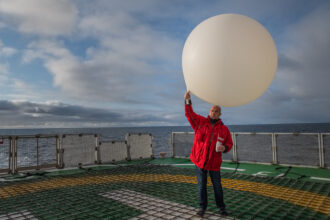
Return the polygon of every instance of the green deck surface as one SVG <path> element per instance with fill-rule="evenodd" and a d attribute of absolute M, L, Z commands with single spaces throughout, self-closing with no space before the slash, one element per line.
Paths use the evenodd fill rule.
<path fill-rule="evenodd" d="M 235 173 L 251 175 L 257 176 L 272 177 L 279 177 L 283 176 L 288 178 L 299 179 L 303 179 L 311 181 L 322 182 L 330 182 L 330 169 L 326 168 L 295 167 L 290 166 L 258 164 L 246 163 L 224 162 L 222 164 L 221 172 L 226 173 Z M 98 170 L 115 168 L 116 166 L 135 165 L 147 164 L 162 165 L 170 165 L 183 168 L 195 168 L 194 164 L 188 159 L 182 158 L 158 158 L 154 159 L 147 159 L 128 161 L 123 161 L 112 164 L 95 165 L 84 167 L 81 169 L 73 168 L 75 169 L 59 169 L 51 172 L 47 175 L 61 175 L 65 174 L 69 175 L 79 173 L 85 173 L 84 169 L 89 169 Z M 40 173 L 45 173 L 41 171 Z"/>
<path fill-rule="evenodd" d="M 246 163 L 223 162 L 221 172 L 236 172 L 242 174 L 270 177 L 284 176 L 289 178 L 300 179 L 307 179 L 313 181 L 330 182 L 330 169 L 324 168 L 297 167 L 290 166 L 258 164 Z M 184 168 L 194 168 L 193 163 L 189 159 L 179 158 L 166 158 L 162 159 L 158 158 L 153 160 L 144 160 L 128 162 L 123 162 L 118 164 L 133 164 L 148 163 L 162 165 L 171 165 L 178 166 Z"/>
<path fill-rule="evenodd" d="M 84 167 L 80 169 L 67 169 L 32 173 L 28 173 L 24 176 L 5 176 L 0 183 L 0 219 L 12 219 L 16 217 L 23 219 L 128 219 L 143 215 L 143 211 L 129 206 L 118 201 L 101 196 L 102 193 L 115 192 L 125 189 L 164 200 L 196 208 L 198 207 L 198 197 L 194 165 L 187 159 L 178 159 L 166 158 L 164 159 L 128 161 L 111 164 Z M 225 202 L 231 217 L 237 219 L 330 219 L 329 209 L 330 182 L 326 179 L 330 178 L 329 169 L 308 168 L 253 164 L 240 164 L 224 162 L 222 172 Z M 208 186 L 209 202 L 208 211 L 217 212 L 213 194 L 212 185 Z M 318 177 L 323 179 L 311 179 L 311 177 Z M 274 191 L 269 193 L 269 189 Z"/>

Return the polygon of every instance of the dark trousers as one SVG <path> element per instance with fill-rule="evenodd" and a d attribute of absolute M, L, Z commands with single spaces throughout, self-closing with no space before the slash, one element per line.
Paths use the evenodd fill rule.
<path fill-rule="evenodd" d="M 208 204 L 207 191 L 207 173 L 209 172 L 213 186 L 216 203 L 218 208 L 225 208 L 225 206 L 223 196 L 223 188 L 222 190 L 220 171 L 209 171 L 201 169 L 200 168 L 196 166 L 196 171 L 198 186 L 200 208 L 205 210 L 206 209 Z"/>

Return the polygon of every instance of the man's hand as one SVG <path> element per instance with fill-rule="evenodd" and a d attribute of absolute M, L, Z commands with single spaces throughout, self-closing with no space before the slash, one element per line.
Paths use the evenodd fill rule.
<path fill-rule="evenodd" d="M 225 147 L 225 146 L 221 144 L 221 145 L 216 146 L 216 152 L 224 152 L 226 148 Z"/>
<path fill-rule="evenodd" d="M 184 96 L 184 97 L 186 100 L 190 100 L 191 99 L 190 95 L 190 91 L 187 91 Z"/>

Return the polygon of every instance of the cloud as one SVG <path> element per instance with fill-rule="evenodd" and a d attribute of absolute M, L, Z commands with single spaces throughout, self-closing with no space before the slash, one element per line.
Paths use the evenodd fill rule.
<path fill-rule="evenodd" d="M 75 6 L 71 1 L 67 0 L 59 0 L 55 1 L 49 0 L 31 0 L 27 1 L 23 0 L 0 0 L 0 12 L 5 21 L 17 27 L 20 32 L 30 34 L 43 35 L 47 36 L 66 35 L 70 34 L 74 29 L 74 24 L 75 24 L 78 12 Z"/>
<path fill-rule="evenodd" d="M 0 63 L 0 75 L 7 75 L 9 71 L 9 67 L 7 66 L 10 66 L 6 63 Z"/>
<path fill-rule="evenodd" d="M 6 24 L 5 23 L 0 21 L 0 29 L 3 28 L 7 27 L 6 26 Z"/>
<path fill-rule="evenodd" d="M 164 33 L 156 31 L 150 26 L 141 23 L 138 18 L 126 13 L 116 13 L 113 15 L 105 12 L 95 15 L 91 14 L 81 18 L 79 29 L 81 36 L 90 41 L 94 40 L 98 46 L 91 46 L 85 49 L 86 56 L 82 57 L 74 54 L 66 47 L 64 43 L 56 40 L 41 40 L 30 43 L 28 49 L 24 52 L 23 61 L 27 63 L 31 62 L 38 57 L 44 61 L 44 65 L 54 78 L 54 85 L 64 91 L 71 97 L 77 100 L 110 101 L 121 103 L 146 103 L 151 101 L 144 98 L 153 95 L 153 91 L 156 87 L 155 83 L 165 83 L 160 81 L 154 81 L 157 77 L 178 74 L 172 69 L 177 69 L 177 65 L 181 57 L 181 47 L 178 42 Z"/>
<path fill-rule="evenodd" d="M 5 46 L 4 45 L 2 41 L 1 40 L 0 38 L 0 57 L 10 57 L 18 52 L 17 51 L 15 48 L 13 48 Z"/>
<path fill-rule="evenodd" d="M 13 73 L 11 72 L 9 62 L 4 62 L 6 63 L 0 63 L 0 82 L 1 96 L 3 99 L 18 100 L 35 100 L 37 96 L 39 98 L 43 97 L 40 94 L 40 90 L 37 89 L 35 84 L 28 83 L 28 82 L 19 78 L 20 77 L 13 76 Z M 46 90 L 43 94 L 44 95 L 46 96 L 49 95 Z"/>
<path fill-rule="evenodd" d="M 172 123 L 175 124 L 177 118 L 169 116 L 164 118 L 156 112 L 152 113 L 145 113 L 137 111 L 127 112 L 125 114 L 119 111 L 116 112 L 111 110 L 97 108 L 93 108 L 76 105 L 70 105 L 59 102 L 52 102 L 36 103 L 24 101 L 14 101 L 0 100 L 0 119 L 6 128 L 11 127 L 58 127 L 65 126 L 67 127 L 80 125 L 78 127 L 99 126 L 101 125 L 106 126 L 117 126 L 121 125 L 132 126 L 142 126 L 160 124 L 168 125 Z"/>
<path fill-rule="evenodd" d="M 86 126 L 96 123 L 102 126 L 113 125 L 160 125 L 185 123 L 182 98 L 185 91 L 185 86 L 181 68 L 181 54 L 185 39 L 194 27 L 204 19 L 222 13 L 240 13 L 253 17 L 269 28 L 278 46 L 279 56 L 278 72 L 270 88 L 259 98 L 250 104 L 235 108 L 223 108 L 223 117 L 226 124 L 293 122 L 322 122 L 330 120 L 327 111 L 329 107 L 329 49 L 329 4 L 311 3 L 305 0 L 303 5 L 298 1 L 285 1 L 267 2 L 254 0 L 250 1 L 198 1 L 193 4 L 189 1 L 165 1 L 143 0 L 138 1 L 102 0 L 95 1 L 79 0 L 68 1 L 34 0 L 28 1 L 18 0 L 6 1 L 0 0 L 0 30 L 17 30 L 25 35 L 20 39 L 20 45 L 26 46 L 22 58 L 23 64 L 15 66 L 10 61 L 19 52 L 12 47 L 0 45 L 0 57 L 11 58 L 0 64 L 1 77 L 8 77 L 9 67 L 14 72 L 10 73 L 12 93 L 3 94 L 3 98 L 11 99 L 30 100 L 29 104 L 38 107 L 38 111 L 22 110 L 25 104 L 19 104 L 19 114 L 22 120 L 31 125 L 46 126 L 46 119 L 56 126 L 72 126 L 80 123 Z M 36 83 L 29 88 L 20 71 L 25 68 L 39 73 L 34 74 Z M 193 96 L 194 107 L 197 113 L 206 115 L 210 106 Z M 48 80 L 50 76 L 42 74 L 50 74 L 54 88 L 35 90 L 42 80 Z M 75 103 L 76 105 L 59 104 L 56 111 L 54 103 L 36 104 L 31 101 L 41 102 L 52 99 L 67 103 Z M 113 122 L 107 123 L 89 115 L 94 111 Z M 82 110 L 77 116 L 72 112 Z M 82 106 L 97 106 L 95 109 Z"/>
<path fill-rule="evenodd" d="M 330 54 L 330 24 L 327 22 L 330 18 L 330 12 L 329 8 L 322 5 L 289 25 L 277 40 L 282 44 L 278 45 L 279 51 L 279 57 L 278 70 L 274 79 L 270 87 L 263 95 L 249 104 L 233 108 L 224 108 L 222 117 L 227 124 L 256 124 L 289 123 L 301 123 L 330 122 L 329 110 L 330 108 L 330 88 L 328 85 L 330 81 L 330 77 L 329 73 L 330 65 L 328 61 Z"/>
<path fill-rule="evenodd" d="M 6 63 L 0 63 L 0 85 L 2 88 L 5 84 L 6 86 L 6 84 L 8 80 L 9 69 L 9 65 Z"/>
<path fill-rule="evenodd" d="M 300 99 L 307 99 L 312 100 L 313 98 L 326 97 L 330 94 L 330 87 L 328 86 L 330 77 L 329 75 L 330 63 L 328 62 L 330 54 L 330 25 L 328 21 L 330 20 L 330 7 L 321 7 L 305 17 L 298 23 L 289 27 L 287 32 L 284 36 L 286 44 L 285 53 L 287 57 L 287 60 L 291 60 L 291 64 L 295 64 L 289 68 L 282 69 L 279 73 L 281 78 L 283 78 L 283 86 L 287 88 L 289 93 Z"/>
<path fill-rule="evenodd" d="M 328 60 L 330 56 L 330 26 L 328 22 L 330 18 L 330 12 L 329 7 L 322 6 L 307 14 L 295 23 L 287 27 L 286 31 L 281 37 L 281 51 L 279 58 L 278 70 L 274 80 L 271 86 L 263 95 L 253 102 L 247 105 L 235 108 L 231 108 L 227 110 L 226 115 L 231 123 L 235 124 L 240 122 L 245 124 L 264 123 L 290 123 L 313 122 L 330 122 L 329 110 L 330 108 L 330 89 L 329 85 L 330 79 L 329 71 L 330 67 Z"/>
<path fill-rule="evenodd" d="M 308 121 L 317 121 L 319 122 L 330 121 L 327 111 L 330 107 L 330 88 L 328 85 L 330 81 L 330 77 L 329 73 L 330 65 L 328 61 L 330 54 L 330 24 L 327 22 L 330 18 L 329 7 L 322 6 L 308 14 L 296 23 L 287 27 L 287 31 L 282 35 L 282 53 L 279 58 L 279 69 L 272 86 L 272 93 L 271 97 L 276 100 L 276 104 L 280 106 L 284 110 L 278 109 L 281 114 L 281 120 Z"/>

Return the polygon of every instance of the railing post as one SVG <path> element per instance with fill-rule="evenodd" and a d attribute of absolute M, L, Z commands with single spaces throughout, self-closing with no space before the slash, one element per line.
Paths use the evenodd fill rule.
<path fill-rule="evenodd" d="M 36 137 L 37 147 L 36 145 L 37 149 L 37 161 L 36 170 L 39 170 L 40 169 L 39 162 L 40 157 L 39 148 L 39 138 L 37 135 Z"/>
<path fill-rule="evenodd" d="M 100 164 L 101 162 L 100 158 L 102 157 L 100 157 L 99 142 L 99 138 L 97 134 L 93 135 L 95 136 L 95 164 Z"/>
<path fill-rule="evenodd" d="M 272 150 L 273 160 L 273 164 L 278 164 L 277 155 L 277 142 L 276 137 L 277 139 L 277 134 L 273 133 L 272 134 Z"/>
<path fill-rule="evenodd" d="M 13 161 L 12 168 L 12 173 L 15 174 L 17 173 L 17 142 L 18 138 L 17 136 L 12 139 L 13 143 L 13 149 L 12 147 L 13 151 L 12 151 L 13 153 L 13 158 L 12 163 Z"/>
<path fill-rule="evenodd" d="M 57 135 L 56 138 L 56 147 L 57 151 L 56 149 L 57 155 L 57 168 L 61 169 L 62 168 L 64 167 L 63 159 L 63 155 L 64 151 L 62 145 L 62 137 L 61 135 Z"/>
<path fill-rule="evenodd" d="M 325 167 L 324 160 L 324 146 L 323 137 L 324 137 L 323 133 L 318 133 L 318 143 L 319 147 L 318 145 L 319 149 L 319 164 L 321 168 L 324 168 Z"/>
<path fill-rule="evenodd" d="M 14 141 L 15 137 L 10 137 L 10 166 L 9 170 L 10 168 L 10 173 L 13 174 L 15 173 L 14 161 L 15 153 L 14 147 L 15 143 Z"/>
<path fill-rule="evenodd" d="M 129 143 L 128 138 L 128 137 L 132 134 L 128 133 L 126 135 L 125 141 L 126 140 L 127 154 L 127 160 L 130 161 L 131 161 L 131 157 L 130 150 L 131 152 L 131 147 Z"/>
<path fill-rule="evenodd" d="M 171 143 L 172 157 L 175 158 L 174 147 L 174 137 L 175 133 L 173 131 L 171 134 Z"/>
<path fill-rule="evenodd" d="M 13 167 L 12 169 L 13 161 L 13 146 L 12 139 L 11 135 L 8 139 L 9 144 L 9 148 L 8 157 L 9 155 L 8 162 L 8 173 L 12 173 Z"/>
<path fill-rule="evenodd" d="M 59 168 L 59 155 L 58 140 L 58 136 L 55 136 L 56 140 L 55 138 L 55 145 L 56 159 L 56 168 Z"/>
<path fill-rule="evenodd" d="M 236 137 L 237 135 L 236 133 L 232 133 L 233 147 L 233 160 L 236 162 L 238 162 L 237 147 L 237 141 Z"/>

